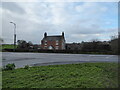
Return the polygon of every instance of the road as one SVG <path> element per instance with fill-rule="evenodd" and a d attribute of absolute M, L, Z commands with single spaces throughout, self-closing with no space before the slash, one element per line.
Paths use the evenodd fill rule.
<path fill-rule="evenodd" d="M 116 55 L 101 55 L 85 54 L 66 54 L 50 53 L 19 53 L 7 52 L 3 52 L 2 55 L 2 64 L 3 66 L 9 63 L 15 63 L 15 64 L 17 68 L 24 67 L 26 65 L 33 66 L 44 65 L 48 65 L 63 64 L 79 63 L 88 62 L 118 62 L 118 56 Z"/>

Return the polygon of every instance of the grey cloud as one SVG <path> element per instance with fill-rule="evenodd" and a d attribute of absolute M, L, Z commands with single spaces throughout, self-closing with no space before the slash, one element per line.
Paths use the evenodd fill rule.
<path fill-rule="evenodd" d="M 19 13 L 17 14 L 21 14 L 25 13 L 24 9 L 20 7 L 17 3 L 13 2 L 3 2 L 2 4 L 2 8 L 6 9 L 12 12 Z"/>
<path fill-rule="evenodd" d="M 4 3 L 4 9 L 10 10 L 13 14 L 9 13 L 6 12 L 4 16 L 2 26 L 3 24 L 3 35 L 6 42 L 7 43 L 13 43 L 13 25 L 12 25 L 8 22 L 12 21 L 16 23 L 17 25 L 17 40 L 21 40 L 23 39 L 27 41 L 33 41 L 31 42 L 40 44 L 40 41 L 43 37 L 44 32 L 46 32 L 49 34 L 47 35 L 52 35 L 61 34 L 62 31 L 66 32 L 65 33 L 66 42 L 77 42 L 90 40 L 95 38 L 95 40 L 97 36 L 94 35 L 97 34 L 101 34 L 104 36 L 105 36 L 105 32 L 110 32 L 112 33 L 114 29 L 109 30 L 105 30 L 102 26 L 97 18 L 93 19 L 89 18 L 82 18 L 78 19 L 77 17 L 75 20 L 76 15 L 72 15 L 68 13 L 69 14 L 65 13 L 64 12 L 64 16 L 61 16 L 65 18 L 65 21 L 62 23 L 58 25 L 57 24 L 53 24 L 53 19 L 52 21 L 50 14 L 51 16 L 50 8 L 43 4 L 42 6 L 40 2 L 39 4 L 41 5 L 35 4 L 37 3 L 32 3 L 30 7 L 27 7 L 26 4 L 18 6 L 18 4 L 16 3 Z M 14 14 L 17 13 L 24 13 L 25 11 L 21 8 L 25 8 L 26 11 L 26 14 L 22 15 L 23 16 Z M 30 8 L 30 12 L 28 11 Z M 48 17 L 48 21 L 46 20 Z M 31 13 L 32 11 L 32 15 Z M 108 36 L 107 34 L 106 36 Z M 83 35 L 80 35 L 81 34 Z"/>
<path fill-rule="evenodd" d="M 80 25 L 76 24 L 74 25 L 64 26 L 67 28 L 65 28 L 67 32 L 69 32 L 71 34 L 76 34 L 74 33 L 83 34 L 91 34 L 104 33 L 105 30 L 98 25 L 97 24 L 95 25 L 91 24 L 90 26 L 84 25 Z"/>

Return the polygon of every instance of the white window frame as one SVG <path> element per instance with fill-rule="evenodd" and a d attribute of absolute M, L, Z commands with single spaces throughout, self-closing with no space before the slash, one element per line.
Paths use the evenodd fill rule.
<path fill-rule="evenodd" d="M 47 40 L 45 40 L 45 45 L 47 45 Z"/>
<path fill-rule="evenodd" d="M 47 46 L 44 46 L 44 48 L 47 48 Z"/>
<path fill-rule="evenodd" d="M 55 49 L 59 49 L 59 46 L 56 46 Z"/>
<path fill-rule="evenodd" d="M 56 45 L 59 45 L 59 41 L 57 39 L 56 41 Z"/>

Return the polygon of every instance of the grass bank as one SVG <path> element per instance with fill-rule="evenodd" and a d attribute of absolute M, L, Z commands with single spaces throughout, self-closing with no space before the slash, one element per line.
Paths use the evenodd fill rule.
<path fill-rule="evenodd" d="M 76 64 L 58 65 L 42 66 L 30 67 L 29 69 L 25 69 L 23 68 L 17 69 L 10 71 L 3 71 L 2 75 L 3 83 L 2 81 L 3 87 L 4 88 L 116 88 L 118 85 L 118 81 L 117 83 L 118 78 L 117 71 L 117 63 L 82 63 L 80 64 Z"/>
<path fill-rule="evenodd" d="M 14 45 L 10 44 L 4 44 L 6 45 L 2 45 L 2 49 L 14 49 Z"/>

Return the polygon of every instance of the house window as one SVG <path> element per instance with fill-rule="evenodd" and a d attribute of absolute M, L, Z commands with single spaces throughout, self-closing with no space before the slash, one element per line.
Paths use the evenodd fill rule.
<path fill-rule="evenodd" d="M 47 46 L 44 46 L 44 48 L 47 48 Z"/>
<path fill-rule="evenodd" d="M 56 41 L 56 45 L 59 45 L 59 41 L 57 39 Z"/>
<path fill-rule="evenodd" d="M 59 49 L 58 45 L 57 47 L 56 45 L 56 49 Z"/>
<path fill-rule="evenodd" d="M 47 45 L 47 41 L 45 39 L 45 45 Z"/>

